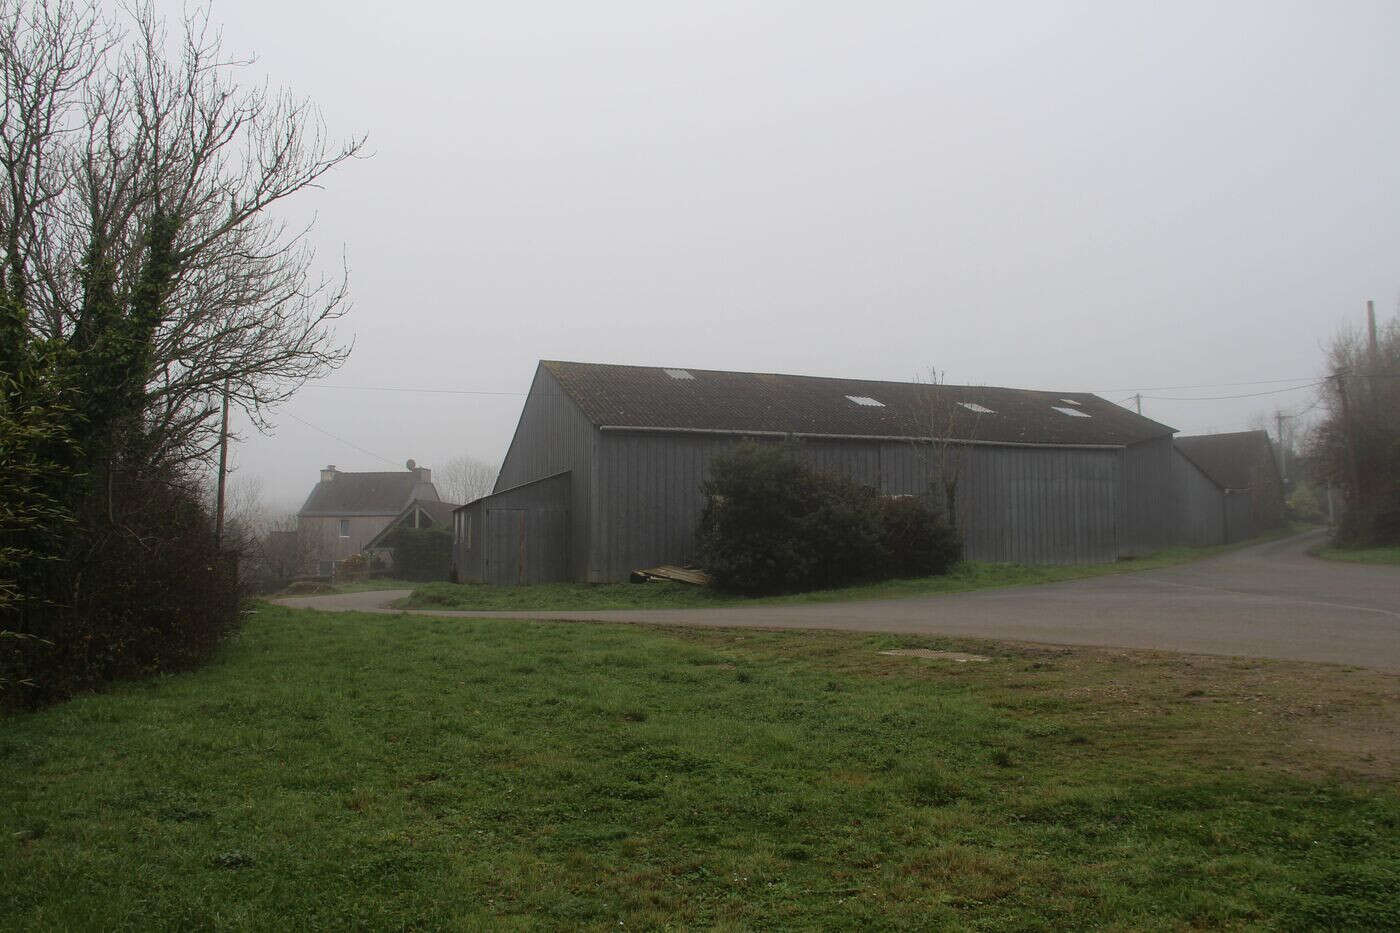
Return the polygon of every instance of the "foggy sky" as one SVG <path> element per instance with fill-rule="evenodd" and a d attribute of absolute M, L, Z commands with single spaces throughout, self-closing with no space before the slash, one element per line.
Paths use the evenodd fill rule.
<path fill-rule="evenodd" d="M 458 4 L 214 0 L 229 50 L 259 57 L 251 73 L 317 100 L 334 135 L 368 134 L 371 158 L 347 165 L 286 211 L 294 219 L 318 216 L 316 240 L 328 268 L 347 250 L 355 308 L 339 329 L 356 347 L 346 367 L 288 403 L 269 437 L 241 425 L 234 483 L 261 476 L 267 504 L 296 509 L 327 462 L 349 470 L 392 469 L 410 457 L 434 467 L 456 454 L 501 458 L 538 358 L 905 380 L 937 367 L 950 382 L 1175 397 L 1264 392 L 1284 384 L 1146 392 L 1151 387 L 1317 378 L 1324 344 L 1343 325 L 1360 323 L 1366 297 L 1389 318 L 1400 294 L 1399 6 L 1393 3 L 728 3 Z M 1144 402 L 1144 413 L 1188 433 L 1247 428 L 1254 414 L 1305 410 L 1315 397 L 1307 391 L 1248 399 Z M 366 391 L 329 386 L 425 387 L 519 394 L 468 396 Z M 292 415 L 389 460 L 385 463 L 302 425 Z"/>

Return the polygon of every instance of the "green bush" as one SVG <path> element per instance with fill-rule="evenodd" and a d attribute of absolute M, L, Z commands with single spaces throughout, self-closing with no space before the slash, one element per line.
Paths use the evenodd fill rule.
<path fill-rule="evenodd" d="M 962 558 L 962 542 L 957 530 L 948 523 L 924 500 L 916 497 L 905 496 L 881 500 L 882 542 L 888 565 L 888 575 L 898 577 L 920 577 L 945 573 Z"/>
<path fill-rule="evenodd" d="M 814 472 L 799 462 L 794 447 L 746 444 L 712 461 L 702 489 L 706 502 L 697 533 L 698 558 L 719 590 L 749 594 L 766 594 L 828 588 L 898 576 L 923 576 L 943 572 L 960 557 L 961 547 L 956 534 L 921 499 L 884 500 L 877 491 L 840 476 Z"/>
<path fill-rule="evenodd" d="M 393 557 L 394 575 L 401 579 L 416 581 L 445 581 L 449 578 L 453 541 L 451 532 L 440 528 L 418 529 L 401 527 L 390 534 L 387 541 Z"/>

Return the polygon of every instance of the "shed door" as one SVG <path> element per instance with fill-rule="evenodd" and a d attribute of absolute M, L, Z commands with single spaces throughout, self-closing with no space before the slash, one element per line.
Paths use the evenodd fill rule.
<path fill-rule="evenodd" d="M 526 510 L 522 509 L 486 509 L 485 574 L 486 583 L 502 585 L 526 583 L 525 575 L 527 564 L 525 557 L 526 543 Z"/>

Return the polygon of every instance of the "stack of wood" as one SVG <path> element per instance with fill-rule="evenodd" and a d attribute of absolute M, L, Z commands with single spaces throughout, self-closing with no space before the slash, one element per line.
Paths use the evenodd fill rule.
<path fill-rule="evenodd" d="M 657 567 L 632 571 L 631 582 L 640 583 L 661 580 L 704 586 L 710 584 L 710 579 L 706 573 L 698 568 L 669 565 L 663 565 Z"/>

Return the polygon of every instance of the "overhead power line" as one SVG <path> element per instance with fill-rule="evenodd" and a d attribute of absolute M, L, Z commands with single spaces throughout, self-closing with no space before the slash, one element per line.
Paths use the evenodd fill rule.
<path fill-rule="evenodd" d="M 1307 384 L 1293 386 L 1286 388 L 1254 393 L 1236 394 L 1232 395 L 1197 397 L 1166 397 L 1143 395 L 1144 399 L 1176 401 L 1210 401 L 1253 398 L 1286 393 L 1311 388 L 1321 385 L 1328 380 L 1318 380 Z"/>
<path fill-rule="evenodd" d="M 289 412 L 283 411 L 287 416 L 300 423 L 355 450 L 375 458 L 391 466 L 397 466 L 398 464 L 386 457 L 362 447 Z"/>

